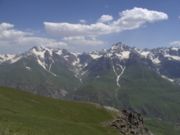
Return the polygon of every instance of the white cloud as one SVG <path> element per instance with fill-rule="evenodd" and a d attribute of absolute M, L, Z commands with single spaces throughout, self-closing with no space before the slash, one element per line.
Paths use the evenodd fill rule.
<path fill-rule="evenodd" d="M 24 37 L 22 38 L 18 40 L 17 39 L 17 43 L 24 45 L 28 45 L 30 44 L 34 46 L 41 46 L 56 47 L 63 47 L 67 45 L 67 44 L 61 41 L 59 41 L 52 39 L 40 37 Z"/>
<path fill-rule="evenodd" d="M 13 28 L 15 26 L 13 24 L 5 23 L 1 23 L 0 26 L 0 31 Z"/>
<path fill-rule="evenodd" d="M 112 21 L 113 19 L 114 18 L 110 15 L 102 15 L 99 19 L 98 21 L 103 23 Z"/>
<path fill-rule="evenodd" d="M 173 46 L 180 46 L 180 41 L 174 41 L 170 42 L 170 45 Z"/>
<path fill-rule="evenodd" d="M 74 36 L 72 37 L 65 37 L 64 39 L 65 43 L 66 41 L 67 43 L 73 45 L 71 44 L 76 45 L 103 45 L 104 43 L 104 42 L 95 38 L 91 37 L 78 36 Z"/>
<path fill-rule="evenodd" d="M 166 20 L 168 19 L 168 15 L 165 13 L 157 11 L 150 10 L 142 8 L 138 8 L 136 7 L 130 10 L 126 10 L 122 12 L 119 13 L 120 17 L 119 19 L 113 22 L 113 25 L 117 27 L 117 31 L 120 31 L 131 30 L 139 28 L 145 24 L 146 23 L 153 23 L 159 21 Z"/>
<path fill-rule="evenodd" d="M 103 23 L 99 23 L 99 22 L 95 24 L 89 24 L 91 25 L 85 24 L 77 24 L 65 23 L 67 22 L 63 23 L 56 23 L 48 22 L 44 22 L 45 28 L 47 31 L 47 32 L 55 35 L 66 36 L 93 36 L 102 35 L 110 33 L 111 29 L 111 27 L 110 26 Z"/>
<path fill-rule="evenodd" d="M 29 33 L 13 29 L 14 27 L 14 25 L 13 24 L 5 23 L 1 23 L 0 26 L 0 39 L 3 40 L 15 40 L 15 39 L 30 35 L 32 34 L 30 33 Z"/>
<path fill-rule="evenodd" d="M 159 21 L 166 20 L 168 19 L 168 15 L 165 13 L 157 11 L 140 8 L 135 7 L 135 8 L 128 10 L 127 10 L 120 12 L 120 15 L 118 19 L 110 22 L 107 24 L 106 22 L 108 20 L 107 17 L 108 16 L 104 17 L 101 16 L 99 20 L 102 20 L 92 24 L 75 24 L 64 22 L 57 23 L 51 22 L 44 22 L 44 25 L 47 32 L 51 34 L 58 35 L 63 37 L 65 36 L 66 37 L 71 36 L 69 37 L 76 36 L 96 36 L 110 34 L 120 32 L 127 30 L 131 30 L 139 28 L 145 24 L 148 23 L 153 23 Z M 106 18 L 107 19 L 105 22 L 105 19 L 103 20 L 102 18 Z M 110 16 L 109 19 L 110 21 Z"/>
<path fill-rule="evenodd" d="M 31 33 L 19 30 L 17 30 L 13 24 L 7 23 L 0 23 L 0 46 L 6 46 L 4 45 L 11 46 L 30 46 L 28 47 L 43 45 L 43 46 L 60 47 L 70 45 L 90 45 L 103 45 L 106 43 L 105 42 L 98 39 L 99 36 L 121 32 L 123 31 L 136 29 L 142 27 L 144 24 L 149 23 L 153 23 L 158 21 L 167 20 L 169 16 L 165 13 L 157 11 L 140 8 L 135 7 L 135 8 L 123 11 L 119 13 L 119 18 L 115 19 L 110 15 L 102 15 L 95 23 L 89 24 L 84 20 L 82 19 L 78 21 L 80 22 L 76 24 L 65 22 L 61 22 L 57 23 L 51 22 L 44 22 L 44 26 L 46 31 L 50 34 L 52 34 L 58 36 L 61 40 L 57 40 L 50 38 L 43 37 L 37 36 L 32 32 Z"/>
<path fill-rule="evenodd" d="M 7 23 L 0 23 L 0 41 L 1 45 L 12 46 L 39 46 L 39 45 L 43 46 L 58 47 L 65 46 L 66 44 L 66 43 L 52 39 L 48 38 L 40 37 L 33 35 L 33 33 L 24 32 L 19 30 L 17 30 L 15 29 L 13 24 Z"/>

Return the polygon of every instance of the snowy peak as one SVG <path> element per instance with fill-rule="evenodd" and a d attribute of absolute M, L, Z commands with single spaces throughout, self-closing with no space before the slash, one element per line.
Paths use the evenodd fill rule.
<path fill-rule="evenodd" d="M 123 42 L 118 42 L 118 43 L 111 45 L 113 46 L 109 49 L 116 52 L 127 51 L 131 50 L 132 48 L 128 46 L 127 45 L 122 43 Z"/>
<path fill-rule="evenodd" d="M 168 48 L 161 48 L 153 49 L 152 52 L 154 55 L 160 57 L 161 60 L 165 59 L 164 58 L 169 60 L 180 61 L 180 48 L 176 47 L 170 47 Z"/>
<path fill-rule="evenodd" d="M 121 43 L 120 41 L 119 43 L 117 43 L 113 45 L 112 46 L 110 49 L 104 49 L 101 51 L 95 51 L 88 53 L 91 57 L 91 58 L 95 60 L 100 58 L 105 57 L 113 59 L 114 58 L 118 58 L 120 60 L 124 60 L 129 59 L 131 51 L 132 51 L 132 48 L 126 45 Z"/>
<path fill-rule="evenodd" d="M 102 57 L 104 55 L 99 53 L 101 52 L 94 51 L 92 52 L 90 52 L 89 55 L 90 55 L 92 59 L 98 59 Z"/>
<path fill-rule="evenodd" d="M 46 57 L 45 56 L 45 54 L 50 54 L 48 55 L 52 56 L 54 49 L 50 48 L 40 47 L 34 47 L 30 49 L 27 53 L 27 54 L 36 56 L 42 58 Z"/>
<path fill-rule="evenodd" d="M 10 54 L 2 54 L 4 55 L 0 55 L 0 64 L 4 62 L 8 61 L 14 58 L 16 55 Z"/>
<path fill-rule="evenodd" d="M 59 65 L 59 64 L 63 64 L 63 66 L 67 68 L 68 71 L 74 72 L 75 76 L 75 77 L 79 76 L 80 71 L 84 65 L 82 64 L 81 63 L 79 56 L 81 54 L 77 53 L 74 53 L 70 52 L 65 49 L 61 49 L 55 48 L 57 49 L 52 48 L 38 47 L 32 47 L 28 52 L 24 53 L 24 57 L 27 57 L 32 56 L 36 61 L 39 65 L 40 66 L 45 70 L 50 73 L 54 76 L 58 76 L 52 71 L 52 67 L 55 67 Z M 62 67 L 57 67 L 60 68 Z"/>
<path fill-rule="evenodd" d="M 32 56 L 36 57 L 37 60 L 39 64 L 45 68 L 46 66 L 42 63 L 46 63 L 46 59 L 54 59 L 54 57 L 58 56 L 60 57 L 73 66 L 81 63 L 87 63 L 92 60 L 96 60 L 101 58 L 103 57 L 107 57 L 113 59 L 113 58 L 117 58 L 120 60 L 128 60 L 130 57 L 131 53 L 136 53 L 142 58 L 148 59 L 152 61 L 155 64 L 160 64 L 163 59 L 173 60 L 178 61 L 180 61 L 180 48 L 178 47 L 161 48 L 151 49 L 141 49 L 130 47 L 120 42 L 117 43 L 112 45 L 113 46 L 109 49 L 100 51 L 95 51 L 87 53 L 80 54 L 78 53 L 74 53 L 70 52 L 65 49 L 57 49 L 44 47 L 40 46 L 31 48 L 30 50 L 22 54 L 17 57 L 16 55 L 0 55 L 0 63 L 11 61 L 10 63 L 12 63 L 16 62 L 22 58 L 25 57 Z M 86 55 L 88 62 L 84 61 L 86 60 L 81 57 L 85 56 Z"/>
<path fill-rule="evenodd" d="M 19 55 L 0 55 L 0 64 L 4 63 L 8 64 L 12 64 L 15 63 L 24 58 L 26 58 L 30 59 L 34 61 L 45 70 L 55 76 L 56 76 L 55 72 L 51 70 L 53 70 L 55 66 L 63 65 L 68 70 L 74 73 L 74 76 L 79 79 L 81 79 L 82 74 L 90 69 L 94 70 L 94 68 L 101 69 L 101 66 L 107 66 L 103 64 L 108 64 L 108 60 L 110 63 L 111 67 L 113 62 L 113 69 L 117 77 L 117 82 L 118 86 L 120 86 L 119 81 L 123 72 L 124 72 L 126 65 L 127 61 L 135 56 L 138 61 L 142 61 L 142 63 L 149 63 L 148 66 L 153 69 L 154 69 L 164 77 L 162 78 L 173 78 L 174 74 L 166 73 L 171 71 L 171 63 L 172 63 L 177 66 L 176 67 L 178 73 L 179 69 L 180 61 L 180 48 L 178 47 L 157 48 L 153 49 L 142 49 L 131 47 L 120 42 L 119 43 L 113 44 L 111 48 L 102 50 L 100 51 L 94 51 L 87 53 L 77 53 L 69 52 L 68 50 L 64 49 L 51 48 L 43 47 L 34 47 L 32 48 L 28 51 Z M 25 67 L 27 70 L 31 71 L 34 70 L 29 68 Z M 168 65 L 168 71 L 165 70 Z M 99 64 L 95 66 L 93 64 Z M 59 68 L 61 67 L 57 67 L 55 68 Z"/>

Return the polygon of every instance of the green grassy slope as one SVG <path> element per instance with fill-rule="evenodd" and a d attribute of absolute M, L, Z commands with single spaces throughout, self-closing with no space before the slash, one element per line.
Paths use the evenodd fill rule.
<path fill-rule="evenodd" d="M 149 129 L 156 135 L 180 135 L 180 126 L 179 124 L 175 124 L 170 122 L 166 122 L 161 120 L 153 119 L 147 119 L 145 123 L 146 123 L 146 125 L 148 128 Z"/>
<path fill-rule="evenodd" d="M 112 119 L 112 114 L 111 114 L 103 109 L 92 104 L 57 100 L 44 97 L 36 96 L 32 94 L 24 92 L 18 91 L 12 89 L 0 87 L 0 134 L 5 135 L 94 135 L 116 135 L 118 134 L 115 130 L 102 126 L 102 123 Z"/>
<path fill-rule="evenodd" d="M 124 72 L 119 81 L 121 86 L 117 88 L 116 82 L 116 78 L 111 68 L 106 72 L 98 77 L 90 78 L 82 85 L 83 86 L 72 94 L 77 96 L 82 100 L 87 100 L 111 106 L 115 106 L 117 108 L 130 108 L 142 113 L 146 116 L 151 117 L 160 118 L 167 121 L 176 122 L 180 122 L 180 106 L 179 108 L 180 102 L 180 88 L 179 86 L 168 81 L 164 79 L 159 75 L 151 69 L 147 67 L 144 63 L 135 61 L 128 63 Z"/>
<path fill-rule="evenodd" d="M 113 118 L 112 114 L 99 107 L 95 106 L 94 104 L 66 101 L 57 100 L 49 98 L 38 96 L 28 93 L 20 91 L 17 91 L 13 89 L 0 87 L 0 135 L 93 135 L 91 134 L 98 135 L 119 135 L 116 130 L 104 127 L 102 123 L 110 120 Z M 156 135 L 180 135 L 180 126 L 167 122 L 155 119 L 151 119 L 147 118 L 144 124 Z"/>
<path fill-rule="evenodd" d="M 143 113 L 144 111 L 147 116 L 151 116 L 174 122 L 180 122 L 180 106 L 179 108 L 180 102 L 180 87 L 175 85 L 164 79 L 163 79 L 155 73 L 142 65 L 136 64 L 129 66 L 122 77 L 121 82 L 121 87 L 119 91 L 118 92 L 118 98 L 119 102 L 123 103 L 123 98 L 121 97 L 126 97 L 125 101 L 126 105 L 139 110 Z"/>

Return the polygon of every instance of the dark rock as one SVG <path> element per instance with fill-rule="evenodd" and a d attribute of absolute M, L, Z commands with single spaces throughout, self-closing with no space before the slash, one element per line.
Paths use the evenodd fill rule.
<path fill-rule="evenodd" d="M 144 122 L 143 118 L 140 113 L 130 111 L 126 110 L 122 110 L 121 112 L 114 121 L 111 122 L 111 127 L 113 127 L 119 130 L 119 132 L 125 135 L 152 135 L 152 133 L 145 127 L 144 126 Z"/>

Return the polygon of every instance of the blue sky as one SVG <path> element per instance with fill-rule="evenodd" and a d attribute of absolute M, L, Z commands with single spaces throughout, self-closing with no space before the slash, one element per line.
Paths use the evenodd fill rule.
<path fill-rule="evenodd" d="M 39 45 L 53 47 L 66 48 L 75 51 L 87 51 L 96 49 L 109 48 L 112 44 L 120 41 L 132 46 L 143 48 L 149 48 L 173 45 L 180 45 L 180 7 L 179 9 L 180 1 L 176 0 L 103 0 L 0 0 L 0 53 L 15 53 L 24 51 L 33 46 Z"/>

